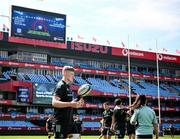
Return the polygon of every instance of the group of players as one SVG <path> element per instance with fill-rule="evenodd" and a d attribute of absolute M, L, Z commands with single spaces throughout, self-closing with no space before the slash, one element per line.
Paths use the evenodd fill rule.
<path fill-rule="evenodd" d="M 100 139 L 103 137 L 105 139 L 110 139 L 112 135 L 114 135 L 115 133 L 116 138 L 124 138 L 126 132 L 129 137 L 129 139 L 135 139 L 135 125 L 130 124 L 130 119 L 132 112 L 130 111 L 122 105 L 121 99 L 116 99 L 115 102 L 115 106 L 114 110 L 110 109 L 109 104 L 109 102 L 107 102 L 103 103 L 104 112 L 103 113 L 103 119 L 99 122 L 101 122 L 101 126 L 100 130 L 101 134 L 99 138 Z"/>
<path fill-rule="evenodd" d="M 116 139 L 123 139 L 125 135 L 125 134 L 127 130 L 127 134 L 129 137 L 129 139 L 139 139 L 152 139 L 153 137 L 153 133 L 155 133 L 155 139 L 158 139 L 159 135 L 158 134 L 158 125 L 156 115 L 154 111 L 154 110 L 147 106 L 146 105 L 146 99 L 145 95 L 137 95 L 136 99 L 132 105 L 128 107 L 123 106 L 122 103 L 121 99 L 116 99 L 114 103 L 115 103 L 114 111 L 109 108 L 109 103 L 107 102 L 103 104 L 103 106 L 105 110 L 103 113 L 102 127 L 101 129 L 102 135 L 101 133 L 100 139 L 103 135 L 104 139 L 110 139 L 112 134 L 114 134 Z"/>
<path fill-rule="evenodd" d="M 116 139 L 123 139 L 125 135 L 126 125 L 128 125 L 128 134 L 131 135 L 131 139 L 135 138 L 134 137 L 134 131 L 137 139 L 147 138 L 145 139 L 152 139 L 153 135 L 153 127 L 156 135 L 156 139 L 158 139 L 158 134 L 157 121 L 156 116 L 154 111 L 146 105 L 146 99 L 145 95 L 139 95 L 131 106 L 127 108 L 124 107 L 120 99 L 115 99 L 115 106 L 113 110 L 109 110 L 109 106 L 108 102 L 104 103 L 104 107 L 105 111 L 104 110 L 103 116 L 101 132 L 104 139 L 110 139 L 112 134 L 114 134 Z M 73 93 L 71 89 L 70 90 L 70 85 L 73 83 L 75 71 L 73 67 L 69 66 L 64 66 L 62 70 L 62 74 L 63 76 L 56 86 L 52 99 L 52 105 L 54 108 L 54 116 L 52 121 L 56 121 L 52 125 L 54 125 L 54 137 L 56 139 L 66 139 L 64 138 L 80 139 L 80 135 L 77 124 L 73 118 L 73 108 L 79 108 L 83 107 L 84 103 L 84 99 L 82 98 L 78 99 L 74 99 Z M 134 115 L 131 114 L 134 109 Z M 126 124 L 128 120 L 131 123 Z M 136 125 L 136 130 L 135 128 L 133 125 Z M 53 128 L 53 126 L 51 126 L 50 129 Z M 51 136 L 49 134 L 49 139 Z M 48 130 L 48 123 L 47 128 Z"/>

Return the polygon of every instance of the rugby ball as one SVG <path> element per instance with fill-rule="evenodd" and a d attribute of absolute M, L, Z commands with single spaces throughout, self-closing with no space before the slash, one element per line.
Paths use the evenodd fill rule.
<path fill-rule="evenodd" d="M 92 89 L 90 85 L 91 84 L 84 84 L 80 86 L 78 90 L 78 95 L 81 97 L 87 96 L 90 92 Z"/>

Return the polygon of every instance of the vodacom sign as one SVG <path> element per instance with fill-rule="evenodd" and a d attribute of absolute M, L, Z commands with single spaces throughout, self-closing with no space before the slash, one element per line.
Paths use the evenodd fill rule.
<path fill-rule="evenodd" d="M 144 53 L 142 52 L 135 51 L 131 50 L 129 50 L 131 56 L 138 57 L 144 57 Z M 127 56 L 128 54 L 128 49 L 123 49 L 122 52 L 123 56 Z"/>
<path fill-rule="evenodd" d="M 162 61 L 163 59 L 163 55 L 162 54 L 158 54 L 158 60 Z"/>
<path fill-rule="evenodd" d="M 176 56 L 172 56 L 168 55 L 158 54 L 158 60 L 163 61 L 178 61 L 178 60 Z"/>
<path fill-rule="evenodd" d="M 123 55 L 126 56 L 128 55 L 128 49 L 123 49 L 122 52 Z"/>

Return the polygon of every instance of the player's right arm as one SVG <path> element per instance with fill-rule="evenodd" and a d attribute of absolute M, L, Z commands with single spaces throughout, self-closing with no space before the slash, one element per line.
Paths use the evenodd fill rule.
<path fill-rule="evenodd" d="M 153 112 L 154 117 L 153 120 L 153 125 L 155 133 L 155 139 L 158 139 L 159 135 L 158 126 L 157 118 L 155 112 Z"/>
<path fill-rule="evenodd" d="M 56 96 L 53 96 L 52 99 L 52 106 L 58 108 L 67 108 L 65 107 L 79 108 L 83 106 L 84 105 L 84 101 L 82 97 L 79 101 L 75 102 L 71 101 L 73 102 L 62 102 L 60 97 Z"/>
<path fill-rule="evenodd" d="M 64 92 L 65 94 L 64 90 L 64 86 L 60 83 L 58 83 L 55 89 L 52 99 L 52 106 L 56 108 L 68 108 L 66 107 L 78 108 L 82 107 L 84 105 L 84 101 L 83 98 L 76 102 L 72 101 L 73 102 L 67 102 L 61 101 L 61 97 L 62 99 Z"/>
<path fill-rule="evenodd" d="M 114 112 L 116 111 L 114 111 L 112 116 L 112 120 L 110 129 L 113 133 L 114 132 L 114 128 L 115 120 L 115 116 Z"/>
<path fill-rule="evenodd" d="M 100 130 L 99 128 L 100 132 L 103 130 L 104 126 L 104 119 L 101 119 L 100 122 L 101 126 L 100 124 Z"/>
<path fill-rule="evenodd" d="M 48 133 L 48 120 L 50 119 L 47 119 L 46 124 L 46 130 Z"/>
<path fill-rule="evenodd" d="M 135 110 L 135 111 L 130 120 L 130 122 L 132 125 L 136 125 L 138 119 L 137 118 L 137 117 L 139 110 Z"/>
<path fill-rule="evenodd" d="M 159 136 L 158 133 L 159 135 L 158 130 L 158 125 L 159 124 L 155 123 L 153 125 L 155 133 L 155 139 L 158 139 L 159 137 Z"/>

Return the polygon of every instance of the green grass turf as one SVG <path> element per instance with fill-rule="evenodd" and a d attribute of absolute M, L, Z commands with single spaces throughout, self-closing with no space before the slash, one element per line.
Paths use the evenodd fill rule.
<path fill-rule="evenodd" d="M 47 139 L 47 136 L 0 136 L 0 139 Z M 98 136 L 82 136 L 81 139 L 98 139 Z M 161 139 L 170 139 L 172 138 L 168 135 L 167 135 L 163 137 L 158 138 Z M 175 135 L 173 139 L 180 139 L 180 135 Z M 127 135 L 124 139 L 128 139 Z M 113 137 L 110 139 L 114 139 L 114 135 Z M 52 136 L 51 139 L 54 139 Z"/>

